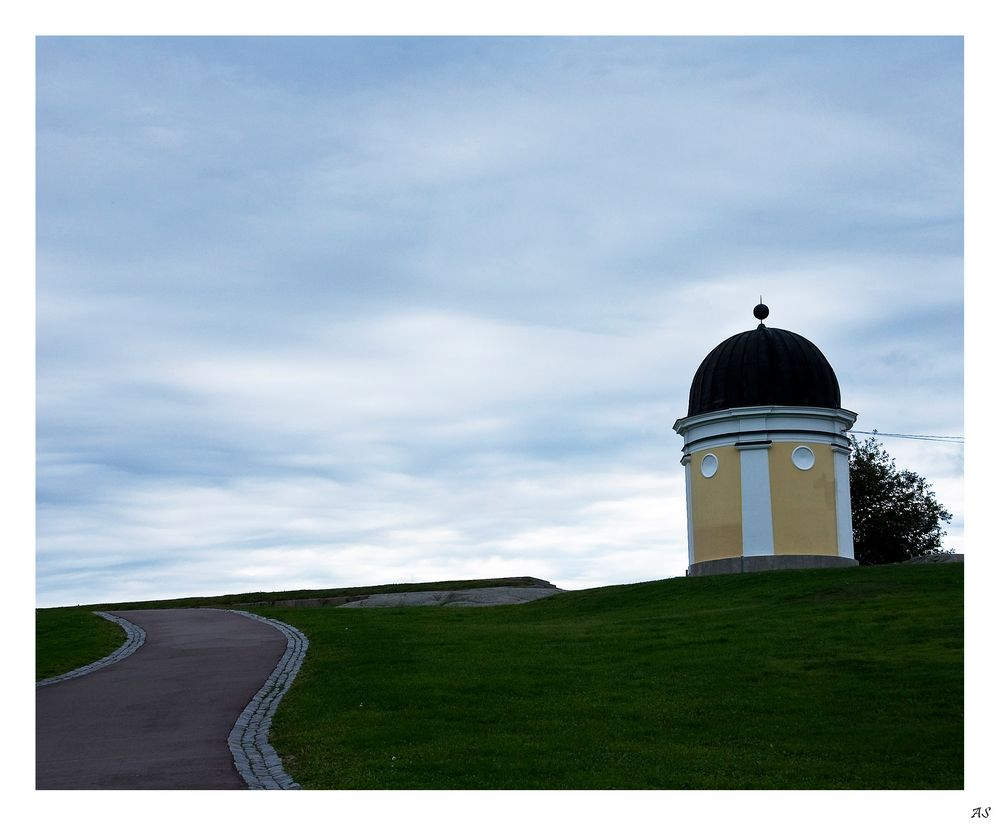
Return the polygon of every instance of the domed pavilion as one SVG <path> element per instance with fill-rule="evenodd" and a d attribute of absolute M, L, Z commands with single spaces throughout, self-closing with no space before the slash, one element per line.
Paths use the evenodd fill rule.
<path fill-rule="evenodd" d="M 842 408 L 838 379 L 824 355 L 814 344 L 795 332 L 764 326 L 769 310 L 761 303 L 753 310 L 759 326 L 726 339 L 707 355 L 696 372 L 690 388 L 687 416 L 676 421 L 673 428 L 684 440 L 682 463 L 685 467 L 688 533 L 689 575 L 748 572 L 779 569 L 854 566 L 848 460 L 850 444 L 847 434 L 858 415 Z"/>

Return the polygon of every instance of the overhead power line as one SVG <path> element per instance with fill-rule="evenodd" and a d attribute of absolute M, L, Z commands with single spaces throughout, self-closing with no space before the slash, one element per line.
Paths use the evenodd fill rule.
<path fill-rule="evenodd" d="M 934 441 L 956 444 L 964 444 L 964 436 L 919 435 L 913 434 L 886 433 L 875 430 L 871 431 L 862 431 L 858 430 L 853 432 L 866 435 L 872 435 L 882 437 L 887 437 L 913 439 L 917 440 Z"/>

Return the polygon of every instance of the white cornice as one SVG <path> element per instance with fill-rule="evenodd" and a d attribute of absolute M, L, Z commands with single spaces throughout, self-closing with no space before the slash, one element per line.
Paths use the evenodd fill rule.
<path fill-rule="evenodd" d="M 857 413 L 844 409 L 790 406 L 754 406 L 714 411 L 680 419 L 675 422 L 673 429 L 685 439 L 684 452 L 705 447 L 746 442 L 802 440 L 818 440 L 845 448 L 850 447 L 846 433 L 857 419 Z"/>

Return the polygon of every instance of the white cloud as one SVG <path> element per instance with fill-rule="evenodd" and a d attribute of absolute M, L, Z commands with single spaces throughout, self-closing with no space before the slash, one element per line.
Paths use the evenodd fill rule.
<path fill-rule="evenodd" d="M 516 574 L 542 576 L 570 588 L 680 574 L 687 562 L 679 440 L 669 426 L 685 413 L 689 378 L 714 344 L 754 323 L 749 312 L 761 292 L 773 311 L 768 323 L 804 334 L 826 352 L 863 429 L 925 433 L 962 430 L 961 230 L 962 214 L 961 48 L 942 41 L 513 40 L 330 41 L 130 40 L 41 40 L 38 75 L 38 599 L 84 601 L 211 591 Z M 947 506 L 960 515 L 962 467 L 923 446 L 899 454 L 933 480 Z"/>
<path fill-rule="evenodd" d="M 94 507 L 40 512 L 39 564 L 52 572 L 44 600 L 56 602 L 83 587 L 94 601 L 174 596 L 180 580 L 213 592 L 227 592 L 514 575 L 551 576 L 564 588 L 597 584 L 594 558 L 602 559 L 600 583 L 682 574 L 687 555 L 678 556 L 677 536 L 683 537 L 683 489 L 669 474 L 577 474 L 568 468 L 536 466 L 498 487 L 493 480 L 376 475 L 357 484 L 345 485 L 309 476 L 281 480 L 245 479 L 226 486 L 188 486 L 140 485 Z M 129 581 L 134 592 L 123 596 L 121 581 Z M 134 572 L 141 572 L 142 586 L 136 589 Z"/>

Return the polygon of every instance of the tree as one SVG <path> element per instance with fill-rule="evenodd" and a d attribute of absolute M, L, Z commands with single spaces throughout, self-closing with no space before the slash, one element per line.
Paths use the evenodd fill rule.
<path fill-rule="evenodd" d="M 898 470 L 893 460 L 873 435 L 861 443 L 851 435 L 853 449 L 849 462 L 854 545 L 855 555 L 861 565 L 893 563 L 920 556 L 942 552 L 943 523 L 949 523 L 953 515 L 938 502 L 927 480 L 910 470 Z"/>

